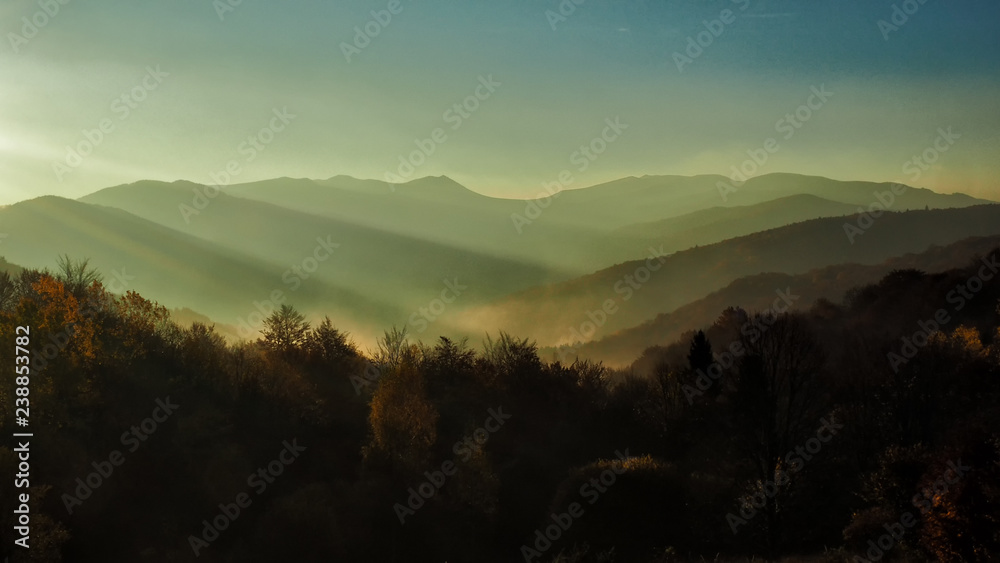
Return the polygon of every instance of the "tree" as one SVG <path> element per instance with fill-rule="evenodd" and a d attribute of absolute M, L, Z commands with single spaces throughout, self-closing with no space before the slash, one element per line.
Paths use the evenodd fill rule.
<path fill-rule="evenodd" d="M 714 359 L 711 344 L 702 330 L 699 330 L 695 335 L 692 340 L 689 353 L 687 357 L 690 369 L 694 372 L 707 372 L 709 366 L 713 363 Z"/>
<path fill-rule="evenodd" d="M 169 311 L 163 306 L 144 298 L 135 291 L 128 291 L 123 295 L 115 296 L 102 290 L 100 294 L 90 301 L 100 305 L 100 297 L 104 297 L 107 303 L 100 308 L 107 313 L 100 317 L 105 324 L 104 330 L 110 337 L 105 349 L 108 356 L 114 357 L 115 363 L 127 370 L 138 360 L 157 350 L 163 350 L 165 340 L 169 337 L 173 339 L 173 343 L 179 343 L 181 336 L 178 329 L 170 320 Z"/>
<path fill-rule="evenodd" d="M 683 393 L 679 379 L 679 375 L 668 362 L 661 362 L 656 365 L 654 372 L 655 389 L 659 394 L 659 408 L 661 416 L 662 432 L 666 435 L 670 425 L 671 417 L 681 405 L 681 399 Z"/>
<path fill-rule="evenodd" d="M 357 351 L 352 343 L 348 339 L 348 334 L 342 332 L 335 328 L 329 317 L 325 317 L 321 323 L 306 334 L 304 346 L 311 361 L 315 363 L 327 366 L 332 366 L 357 356 Z"/>
<path fill-rule="evenodd" d="M 15 305 L 17 297 L 17 287 L 14 278 L 7 272 L 0 272 L 0 311 L 7 311 Z"/>
<path fill-rule="evenodd" d="M 383 337 L 376 339 L 377 349 L 371 353 L 375 364 L 383 371 L 389 370 L 398 367 L 402 364 L 404 359 L 408 359 L 412 355 L 407 336 L 407 330 L 405 326 L 401 329 L 394 326 L 390 329 L 385 331 Z"/>
<path fill-rule="evenodd" d="M 95 269 L 89 266 L 89 258 L 85 258 L 78 261 L 73 261 L 67 253 L 57 258 L 57 268 L 58 272 L 55 277 L 64 284 L 65 287 L 79 299 L 87 288 L 91 286 L 94 282 L 103 282 L 103 276 Z"/>
<path fill-rule="evenodd" d="M 491 378 L 490 384 L 503 388 L 509 385 L 515 385 L 519 382 L 530 382 L 538 377 L 542 370 L 542 365 L 537 353 L 537 347 L 536 343 L 525 338 L 520 340 L 502 331 L 495 342 L 488 334 L 485 339 L 482 360 Z"/>
<path fill-rule="evenodd" d="M 688 363 L 687 369 L 683 369 L 678 373 L 674 374 L 673 378 L 676 382 L 678 376 L 684 380 L 680 383 L 697 388 L 698 377 L 706 377 L 709 371 L 709 367 L 714 363 L 714 358 L 711 344 L 704 331 L 700 330 L 692 337 L 688 354 L 686 358 Z M 712 384 L 706 392 L 714 400 L 721 391 L 722 385 Z"/>
<path fill-rule="evenodd" d="M 428 375 L 432 383 L 445 385 L 449 388 L 456 388 L 474 369 L 476 356 L 474 351 L 468 348 L 467 338 L 456 342 L 441 335 L 437 344 L 432 348 L 426 349 L 422 354 L 422 368 Z"/>
<path fill-rule="evenodd" d="M 945 563 L 984 562 L 995 561 L 1000 547 L 1000 435 L 991 429 L 967 427 L 961 439 L 964 443 L 948 452 L 940 452 L 928 467 L 917 488 L 919 492 L 913 503 L 924 514 L 920 531 L 920 543 L 936 560 Z"/>
<path fill-rule="evenodd" d="M 226 344 L 224 338 L 216 332 L 214 325 L 206 325 L 200 322 L 193 322 L 191 327 L 183 332 L 182 339 L 179 348 L 182 364 L 189 373 L 197 377 L 216 376 L 213 380 L 218 381 L 217 375 L 223 371 L 223 361 L 226 351 Z"/>
<path fill-rule="evenodd" d="M 815 406 L 822 399 L 812 385 L 823 363 L 821 350 L 804 319 L 798 315 L 786 314 L 778 316 L 755 314 L 750 321 L 754 329 L 743 331 L 740 342 L 746 352 L 737 363 L 738 379 L 734 405 L 736 413 L 732 435 L 749 458 L 753 467 L 751 486 L 755 491 L 768 482 L 779 482 L 779 474 L 787 472 L 785 454 L 805 441 L 809 434 L 815 432 L 820 418 Z M 773 555 L 780 537 L 780 523 L 779 504 L 786 504 L 780 488 L 772 495 L 766 495 L 762 523 L 765 529 L 768 550 Z"/>
<path fill-rule="evenodd" d="M 363 451 L 365 462 L 376 465 L 386 462 L 397 469 L 414 472 L 426 467 L 430 460 L 431 449 L 437 440 L 438 412 L 427 396 L 425 379 L 415 365 L 405 363 L 381 377 L 371 400 L 369 417 L 370 441 Z"/>
<path fill-rule="evenodd" d="M 307 333 L 309 329 L 309 323 L 305 321 L 305 317 L 288 304 L 282 305 L 281 309 L 273 313 L 264 321 L 263 340 L 268 349 L 287 355 L 298 349 L 305 343 Z"/>

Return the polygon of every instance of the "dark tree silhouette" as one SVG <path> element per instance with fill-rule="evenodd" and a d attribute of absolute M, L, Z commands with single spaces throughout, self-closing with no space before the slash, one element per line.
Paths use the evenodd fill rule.
<path fill-rule="evenodd" d="M 56 279 L 62 282 L 69 291 L 79 298 L 93 282 L 103 282 L 103 276 L 95 269 L 89 266 L 89 258 L 73 261 L 67 253 L 57 258 L 57 272 Z"/>
<path fill-rule="evenodd" d="M 710 342 L 703 331 L 699 330 L 695 335 L 692 340 L 687 358 L 690 369 L 694 372 L 700 371 L 707 372 L 708 368 L 714 361 L 712 347 Z"/>
<path fill-rule="evenodd" d="M 327 367 L 331 367 L 342 363 L 357 356 L 357 351 L 354 345 L 349 341 L 347 333 L 342 332 L 335 328 L 329 317 L 324 317 L 323 321 L 306 334 L 304 341 L 304 346 L 309 357 L 312 362 Z"/>
<path fill-rule="evenodd" d="M 790 471 L 785 459 L 787 453 L 803 443 L 819 426 L 820 411 L 816 409 L 822 398 L 812 386 L 823 363 L 821 351 L 804 319 L 796 315 L 784 314 L 777 317 L 756 313 L 750 320 L 755 329 L 742 332 L 741 343 L 746 352 L 737 363 L 738 379 L 735 401 L 735 415 L 732 435 L 751 463 L 751 483 L 755 491 L 769 481 L 778 482 L 778 473 Z M 782 524 L 779 503 L 784 501 L 780 486 L 776 494 L 766 496 L 762 519 L 768 552 L 773 555 L 777 551 Z"/>
<path fill-rule="evenodd" d="M 266 346 L 271 350 L 284 354 L 289 354 L 301 347 L 305 342 L 309 327 L 304 316 L 289 305 L 285 304 L 277 311 L 264 320 L 263 340 Z"/>

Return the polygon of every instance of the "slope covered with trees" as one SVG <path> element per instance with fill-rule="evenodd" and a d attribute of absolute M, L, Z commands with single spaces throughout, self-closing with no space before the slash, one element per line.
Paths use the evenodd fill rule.
<path fill-rule="evenodd" d="M 360 352 L 329 318 L 311 327 L 290 305 L 269 316 L 262 339 L 230 345 L 204 323 L 181 327 L 169 321 L 167 310 L 135 293 L 111 294 L 85 264 L 64 259 L 57 273 L 30 270 L 0 276 L 0 334 L 11 336 L 17 326 L 31 326 L 33 561 L 246 561 L 251 560 L 660 562 L 769 556 L 790 560 L 843 561 L 884 557 L 870 546 L 916 561 L 991 561 L 1000 553 L 1000 292 L 1000 248 L 960 268 L 937 273 L 901 269 L 850 292 L 843 303 L 821 301 L 807 311 L 764 315 L 728 307 L 706 330 L 664 348 L 649 378 L 587 362 L 545 363 L 531 341 L 502 333 L 475 349 L 449 338 L 413 343 L 403 330 L 388 330 L 373 351 Z M 0 419 L 5 433 L 13 432 L 13 377 L 0 379 Z M 0 515 L 2 546 L 12 546 L 13 513 Z M 13 475 L 17 455 L 0 445 L 0 471 Z M 1 364 L 14 366 L 13 346 L 1 346 Z M 0 498 L 13 498 L 13 482 L 2 480 Z"/>
<path fill-rule="evenodd" d="M 947 245 L 969 237 L 1000 235 L 1000 205 L 983 205 L 974 207 L 886 213 L 871 221 L 864 215 L 815 219 L 661 256 L 658 246 L 646 249 L 646 258 L 617 264 L 589 275 L 562 282 L 531 288 L 461 312 L 455 323 L 467 327 L 485 324 L 535 339 L 542 345 L 561 345 L 597 339 L 617 331 L 634 327 L 706 296 L 741 278 L 763 273 L 802 274 L 814 269 L 846 263 L 873 265 L 904 254 L 923 252 L 933 245 Z M 867 229 L 852 239 L 845 234 L 845 225 L 856 228 L 859 223 Z M 591 317 L 603 318 L 598 313 L 609 299 L 613 302 L 612 311 L 599 322 Z M 586 334 L 580 329 L 589 322 L 597 326 Z"/>
<path fill-rule="evenodd" d="M 736 303 L 748 311 L 764 311 L 773 307 L 776 301 L 792 310 L 808 310 L 821 298 L 839 303 L 848 291 L 857 286 L 875 283 L 893 270 L 911 269 L 938 271 L 960 267 L 976 256 L 985 255 L 1000 244 L 1000 236 L 968 238 L 945 246 L 933 246 L 922 252 L 895 257 L 881 263 L 868 265 L 849 263 L 819 268 L 800 274 L 765 273 L 739 278 L 722 289 L 667 313 L 662 313 L 649 321 L 594 341 L 559 347 L 544 347 L 539 350 L 544 358 L 570 360 L 580 357 L 614 366 L 628 366 L 642 356 L 633 367 L 643 373 L 648 373 L 652 366 L 647 356 L 655 356 L 658 345 L 690 338 L 695 330 L 711 324 L 720 311 Z M 788 303 L 783 303 L 782 296 L 787 297 Z"/>

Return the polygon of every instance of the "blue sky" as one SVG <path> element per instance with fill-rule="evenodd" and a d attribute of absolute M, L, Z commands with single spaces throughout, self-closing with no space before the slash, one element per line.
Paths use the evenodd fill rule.
<path fill-rule="evenodd" d="M 44 194 L 77 197 L 107 186 L 144 179 L 211 181 L 211 175 L 236 160 L 239 182 L 282 176 L 324 178 L 340 174 L 382 179 L 439 127 L 447 135 L 413 172 L 413 177 L 446 174 L 479 192 L 500 197 L 531 197 L 566 168 L 575 170 L 569 156 L 601 134 L 606 119 L 618 117 L 629 128 L 575 180 L 574 188 L 632 175 L 728 173 L 771 137 L 781 142 L 758 173 L 786 171 L 849 179 L 908 182 L 904 163 L 932 146 L 940 128 L 950 127 L 962 136 L 913 183 L 945 192 L 960 191 L 1000 200 L 1000 32 L 1000 5 L 985 1 L 912 0 L 907 22 L 885 36 L 877 22 L 891 19 L 896 1 L 584 1 L 553 28 L 545 12 L 561 10 L 559 0 L 478 1 L 400 0 L 398 13 L 349 63 L 341 51 L 389 0 L 279 3 L 246 0 L 220 18 L 211 0 L 72 2 L 45 19 L 38 3 L 0 2 L 0 205 Z M 774 124 L 806 103 L 813 87 L 823 86 L 834 94 L 789 140 L 782 139 Z M 674 59 L 725 10 L 732 10 L 732 21 L 680 72 Z M 444 113 L 476 92 L 481 76 L 501 85 L 453 130 Z M 249 160 L 244 141 L 272 123 L 273 111 L 284 108 L 295 117 Z M 168 74 L 125 114 L 113 100 L 142 86 L 148 67 Z M 103 122 L 112 128 L 75 167 L 65 147 L 78 145 Z M 48 21 L 25 43 L 22 17 Z"/>

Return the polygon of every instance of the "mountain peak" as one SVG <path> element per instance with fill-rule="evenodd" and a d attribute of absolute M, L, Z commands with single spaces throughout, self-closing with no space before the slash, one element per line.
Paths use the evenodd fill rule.
<path fill-rule="evenodd" d="M 414 179 L 402 184 L 395 184 L 396 192 L 419 197 L 425 197 L 445 199 L 476 197 L 482 197 L 478 193 L 473 191 L 449 177 L 443 176 L 428 176 Z"/>

